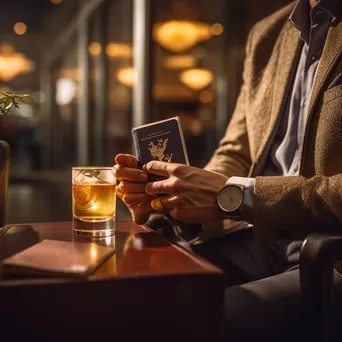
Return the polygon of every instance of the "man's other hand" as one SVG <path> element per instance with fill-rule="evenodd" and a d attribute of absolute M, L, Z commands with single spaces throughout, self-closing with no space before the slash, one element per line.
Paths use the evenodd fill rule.
<path fill-rule="evenodd" d="M 170 215 L 176 219 L 185 223 L 201 223 L 219 221 L 224 219 L 224 215 L 219 208 L 216 202 L 217 195 L 220 189 L 224 186 L 229 178 L 219 173 L 212 172 L 182 164 L 169 163 L 156 161 L 151 161 L 143 166 L 143 171 L 161 176 L 167 177 L 167 179 L 148 183 L 145 188 L 146 192 L 152 196 L 162 196 L 162 199 L 158 198 L 153 200 L 152 207 L 158 207 L 162 206 L 170 210 Z"/>
<path fill-rule="evenodd" d="M 147 174 L 144 172 L 138 169 L 138 164 L 137 160 L 134 156 L 127 154 L 118 154 L 115 159 L 114 172 L 116 177 L 120 182 L 117 188 L 117 194 L 126 205 L 130 211 L 134 222 L 138 224 L 144 224 L 149 218 L 153 210 L 150 204 L 154 197 L 145 193 L 145 187 L 147 183 Z"/>

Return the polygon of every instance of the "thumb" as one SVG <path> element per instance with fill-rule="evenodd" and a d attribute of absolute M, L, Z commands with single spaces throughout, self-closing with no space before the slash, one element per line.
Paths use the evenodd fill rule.
<path fill-rule="evenodd" d="M 128 154 L 118 154 L 115 158 L 115 162 L 117 165 L 132 168 L 136 168 L 138 167 L 138 163 L 136 157 L 132 155 Z"/>

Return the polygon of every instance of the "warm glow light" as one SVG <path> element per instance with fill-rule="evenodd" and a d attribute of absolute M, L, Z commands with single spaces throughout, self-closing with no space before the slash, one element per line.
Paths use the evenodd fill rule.
<path fill-rule="evenodd" d="M 173 69 L 180 69 L 193 68 L 196 64 L 196 60 L 194 56 L 190 55 L 177 55 L 175 56 L 171 56 L 165 57 L 164 61 L 164 65 L 166 68 Z"/>
<path fill-rule="evenodd" d="M 0 46 L 0 78 L 4 81 L 9 81 L 17 76 L 22 73 L 28 73 L 34 71 L 34 64 L 31 60 L 27 59 L 25 55 L 15 52 L 12 46 L 8 44 L 3 44 L 5 45 Z"/>
<path fill-rule="evenodd" d="M 122 68 L 117 71 L 117 79 L 123 84 L 129 87 L 133 87 L 133 86 L 135 82 L 135 73 L 133 68 L 131 67 L 124 67 L 126 68 Z"/>
<path fill-rule="evenodd" d="M 51 3 L 55 4 L 59 4 L 63 2 L 63 0 L 51 0 Z"/>
<path fill-rule="evenodd" d="M 182 83 L 183 83 L 190 88 L 195 90 L 198 91 L 204 88 L 209 85 L 212 81 L 213 80 L 213 76 L 212 72 L 206 69 L 198 68 L 193 68 L 195 69 L 190 69 L 185 71 L 180 74 L 180 79 Z"/>
<path fill-rule="evenodd" d="M 101 53 L 102 49 L 101 45 L 97 42 L 93 42 L 89 44 L 88 50 L 90 54 L 94 56 L 98 56 Z"/>
<path fill-rule="evenodd" d="M 210 31 L 212 35 L 216 35 L 217 36 L 222 34 L 224 30 L 224 29 L 223 25 L 219 23 L 216 23 L 212 25 L 211 24 Z"/>
<path fill-rule="evenodd" d="M 77 68 L 64 68 L 60 70 L 59 75 L 60 78 L 66 78 L 71 79 L 77 81 L 81 80 L 82 78 L 82 76 L 81 69 Z"/>
<path fill-rule="evenodd" d="M 115 58 L 131 58 L 133 53 L 132 51 L 132 47 L 130 44 L 118 43 L 108 43 L 105 50 L 107 55 L 110 57 Z"/>
<path fill-rule="evenodd" d="M 170 20 L 170 21 L 155 24 L 153 31 L 153 35 L 155 40 L 164 48 L 177 53 L 186 51 L 193 47 L 198 43 L 207 40 L 211 37 L 210 26 L 207 24 L 202 22 L 181 20 L 183 21 Z"/>
<path fill-rule="evenodd" d="M 196 95 L 193 90 L 183 86 L 179 86 L 178 84 L 171 84 L 167 83 L 169 84 L 156 84 L 154 85 L 152 90 L 154 98 L 163 101 L 195 101 L 196 99 Z"/>
<path fill-rule="evenodd" d="M 17 24 L 16 22 L 13 28 L 14 32 L 18 35 L 24 35 L 27 31 L 27 25 L 25 23 L 21 22 L 17 22 Z"/>
<path fill-rule="evenodd" d="M 56 101 L 58 105 L 66 105 L 70 103 L 72 101 L 76 94 L 77 89 L 76 82 L 71 79 L 63 78 L 62 79 L 58 79 L 56 85 Z"/>
<path fill-rule="evenodd" d="M 105 236 L 105 241 L 107 246 L 113 246 L 114 243 L 115 245 L 115 238 L 114 240 L 113 236 L 107 236 L 106 238 Z"/>
<path fill-rule="evenodd" d="M 97 251 L 97 247 L 95 246 L 91 246 L 91 257 L 94 259 L 96 259 L 98 254 Z"/>
<path fill-rule="evenodd" d="M 207 104 L 211 102 L 212 102 L 213 98 L 213 93 L 211 91 L 207 90 L 203 90 L 200 94 L 199 97 L 200 101 L 205 104 Z"/>
<path fill-rule="evenodd" d="M 143 244 L 143 240 L 139 237 L 135 237 L 134 239 L 133 237 L 132 245 L 136 250 L 140 250 L 144 247 Z"/>

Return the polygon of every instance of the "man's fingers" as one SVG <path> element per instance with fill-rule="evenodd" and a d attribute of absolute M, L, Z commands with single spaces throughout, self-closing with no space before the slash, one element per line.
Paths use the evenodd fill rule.
<path fill-rule="evenodd" d="M 126 194 L 139 193 L 144 193 L 145 195 L 145 189 L 146 183 L 141 183 L 131 182 L 126 180 L 122 180 L 118 186 L 118 188 L 122 193 Z"/>
<path fill-rule="evenodd" d="M 146 182 L 147 180 L 147 174 L 142 171 L 141 170 L 132 168 L 115 165 L 113 169 L 114 169 L 114 173 L 115 177 L 119 180 L 127 180 L 135 182 Z"/>
<path fill-rule="evenodd" d="M 160 196 L 156 198 L 152 197 L 151 206 L 154 210 L 159 211 L 161 211 L 173 209 L 179 207 L 186 208 L 186 204 L 184 200 L 183 200 L 178 196 Z"/>
<path fill-rule="evenodd" d="M 132 215 L 133 221 L 137 224 L 143 224 L 147 222 L 149 218 L 153 211 L 150 205 L 150 201 L 152 200 L 152 197 L 146 194 L 123 194 L 118 188 L 117 193 L 119 197 L 127 206 Z"/>
<path fill-rule="evenodd" d="M 151 161 L 144 165 L 143 166 L 142 170 L 148 173 L 151 173 L 156 175 L 163 176 L 167 177 L 172 174 L 175 169 L 176 168 L 177 168 L 179 164 L 165 162 L 157 161 Z"/>
<path fill-rule="evenodd" d="M 138 163 L 136 158 L 133 156 L 129 154 L 118 154 L 115 158 L 115 163 L 121 166 L 123 166 L 131 168 L 136 168 L 138 167 Z"/>
<path fill-rule="evenodd" d="M 179 198 L 181 197 L 175 196 L 162 196 L 161 203 L 164 208 L 170 209 L 175 208 L 180 206 L 184 206 L 186 204 Z"/>
<path fill-rule="evenodd" d="M 145 184 L 145 186 L 144 191 L 149 194 L 151 195 L 155 195 L 166 194 L 171 190 L 171 187 L 169 179 L 165 180 L 153 182 L 152 182 Z"/>
<path fill-rule="evenodd" d="M 153 211 L 151 207 L 149 202 L 145 202 L 133 208 L 130 208 L 133 220 L 136 224 L 145 224 L 148 220 Z"/>
<path fill-rule="evenodd" d="M 145 194 L 124 194 L 122 198 L 123 202 L 128 206 L 135 206 L 139 204 L 141 204 L 145 202 L 150 202 L 152 198 L 149 195 Z"/>

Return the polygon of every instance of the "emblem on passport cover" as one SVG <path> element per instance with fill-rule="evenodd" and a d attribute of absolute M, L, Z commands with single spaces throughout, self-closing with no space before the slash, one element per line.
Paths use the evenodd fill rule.
<path fill-rule="evenodd" d="M 133 128 L 132 131 L 133 140 L 136 156 L 140 165 L 141 166 L 152 160 L 156 160 L 160 161 L 185 164 L 189 165 L 189 162 L 185 144 L 183 132 L 181 126 L 179 117 L 172 118 L 156 122 Z M 150 180 L 154 180 L 163 179 L 160 176 L 150 175 Z"/>

